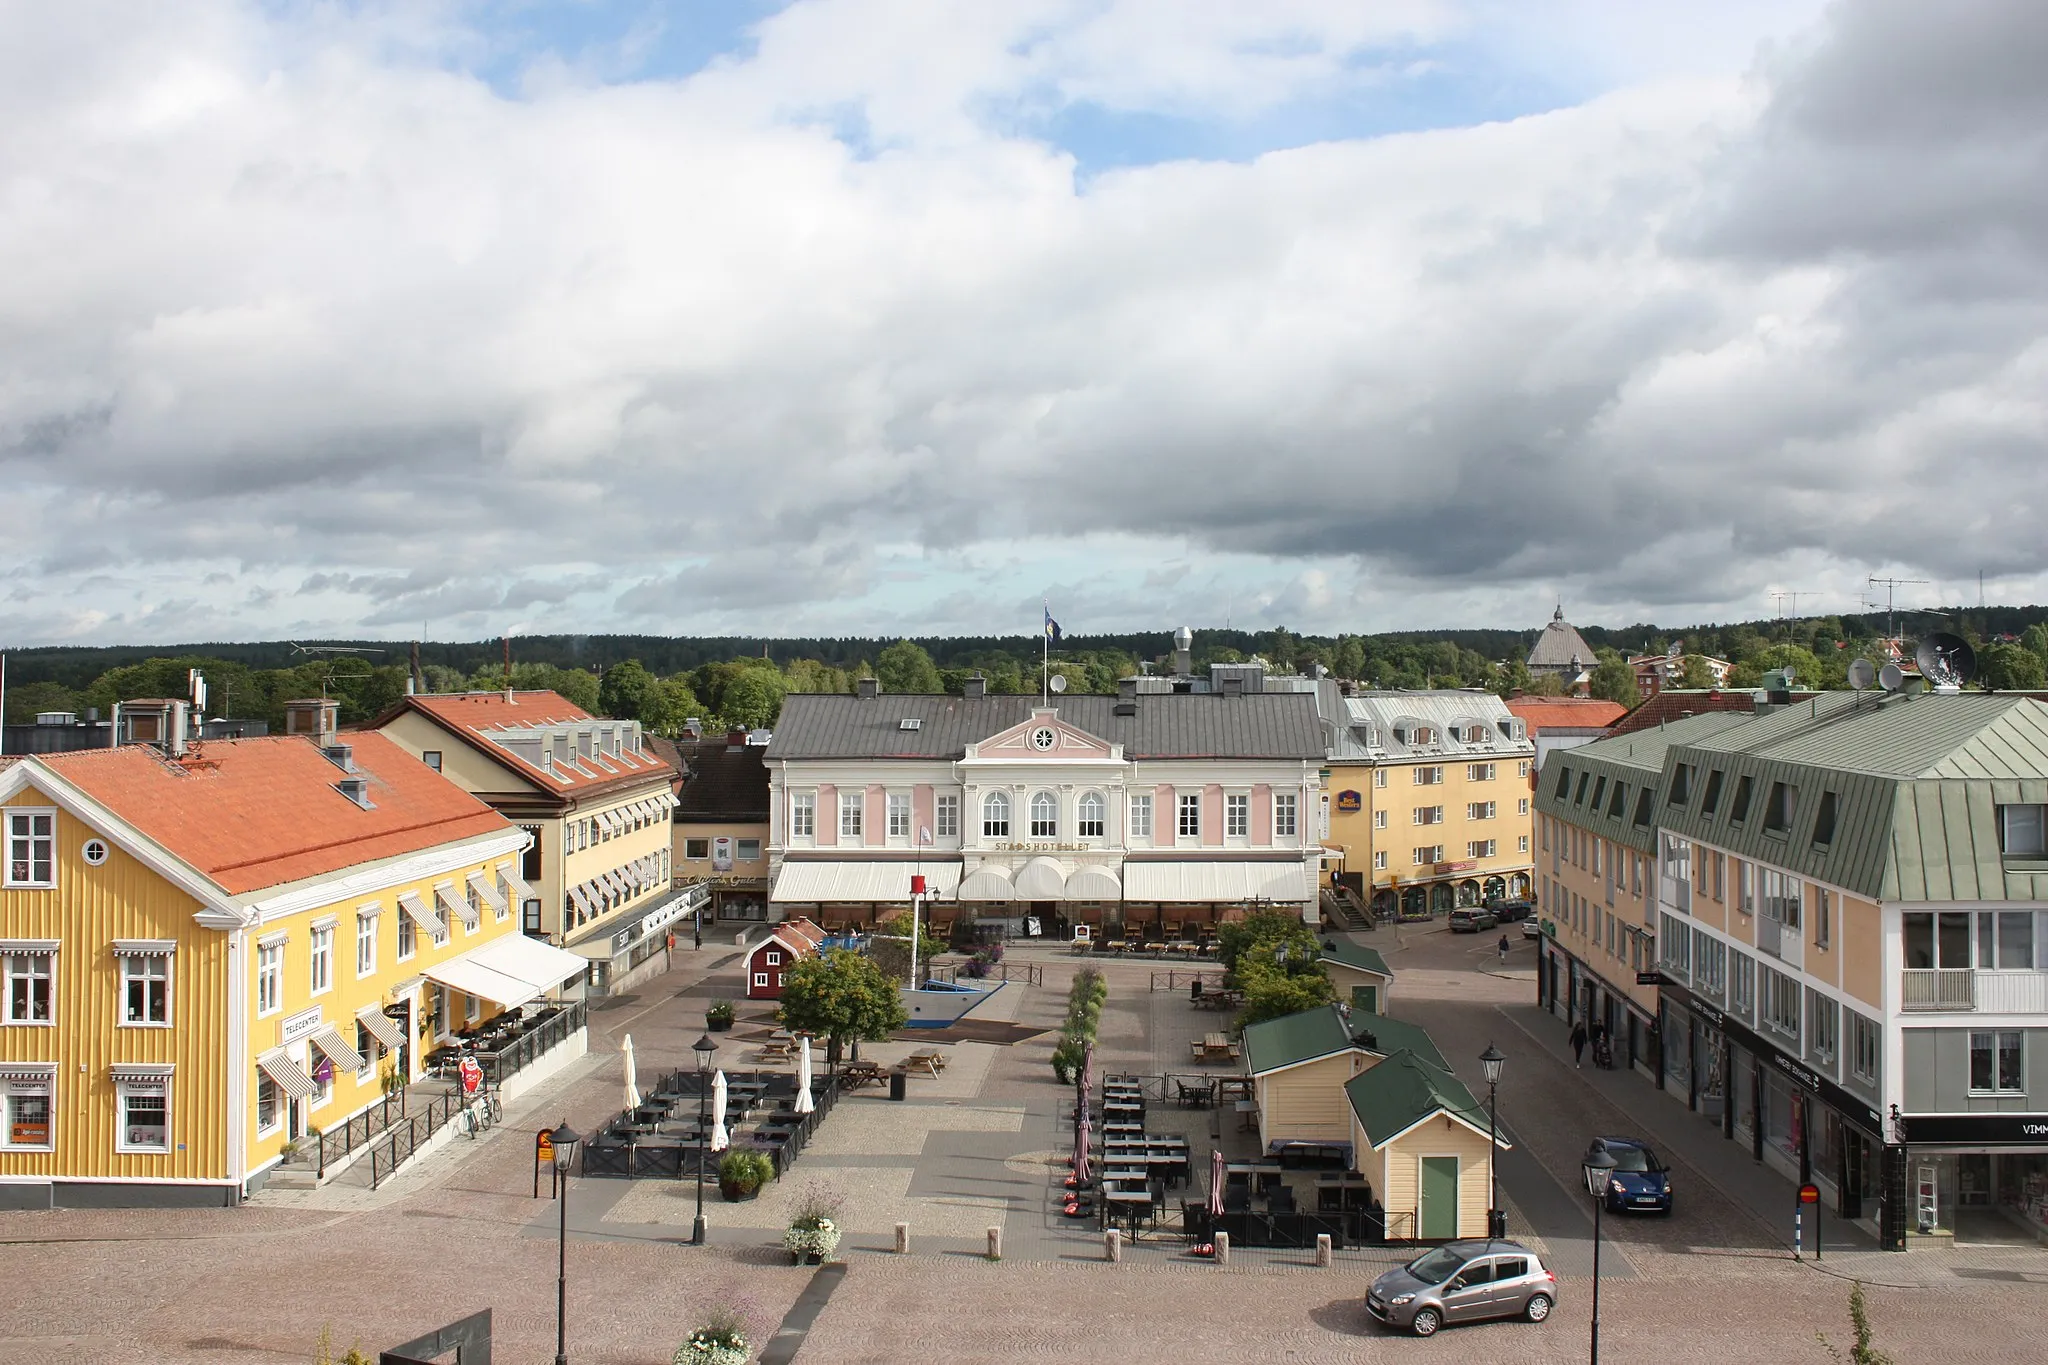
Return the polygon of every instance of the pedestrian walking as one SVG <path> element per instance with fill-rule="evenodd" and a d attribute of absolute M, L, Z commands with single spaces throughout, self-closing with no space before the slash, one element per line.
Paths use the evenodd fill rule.
<path fill-rule="evenodd" d="M 675 932 L 671 929 L 667 932 L 664 947 L 666 969 L 673 969 L 673 957 L 676 941 Z"/>
<path fill-rule="evenodd" d="M 1504 932 L 1499 939 L 1497 946 L 1499 962 L 1503 967 L 1506 963 L 1510 949 L 1510 939 Z"/>
<path fill-rule="evenodd" d="M 1583 1021 L 1574 1022 L 1569 1040 L 1575 1056 L 1575 1068 L 1582 1067 L 1583 1055 L 1589 1039 L 1588 1032 Z"/>

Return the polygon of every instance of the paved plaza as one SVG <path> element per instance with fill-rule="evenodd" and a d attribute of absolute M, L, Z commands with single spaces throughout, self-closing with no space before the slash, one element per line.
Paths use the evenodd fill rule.
<path fill-rule="evenodd" d="M 1868 1281 L 1880 1345 L 1902 1362 L 2027 1359 L 2048 1335 L 2048 1251 L 2005 1245 L 1887 1255 L 1845 1238 L 1817 1264 L 1790 1258 L 1789 1187 L 1636 1076 L 1573 1070 L 1559 1024 L 1534 1010 L 1525 944 L 1499 969 L 1490 945 L 1433 931 L 1380 929 L 1370 940 L 1400 973 L 1393 1013 L 1429 1027 L 1448 1059 L 1476 1079 L 1476 1055 L 1491 1040 L 1509 1056 L 1500 1113 L 1515 1146 L 1500 1168 L 1512 1231 L 1539 1246 L 1566 1281 L 1552 1322 L 1461 1327 L 1433 1344 L 1389 1338 L 1366 1321 L 1360 1303 L 1366 1280 L 1405 1253 L 1359 1249 L 1318 1270 L 1301 1251 L 1240 1252 L 1227 1267 L 1192 1260 L 1175 1236 L 1146 1239 L 1106 1265 L 1098 1232 L 1060 1217 L 1055 1203 L 1069 1141 L 1070 1090 L 1054 1083 L 1047 1060 L 1074 960 L 1054 952 L 1019 951 L 1045 967 L 1042 987 L 1012 983 L 983 1009 L 1026 1036 L 1010 1046 L 954 1041 L 942 1076 L 913 1080 L 904 1104 L 871 1087 L 845 1097 L 787 1178 L 754 1201 L 731 1205 L 707 1189 L 711 1246 L 687 1246 L 696 1192 L 682 1182 L 579 1179 L 571 1190 L 568 1311 L 570 1360 L 615 1365 L 663 1362 L 711 1300 L 743 1291 L 772 1328 L 814 1283 L 825 1301 L 806 1331 L 771 1343 L 776 1360 L 843 1361 L 1067 1359 L 1369 1361 L 1437 1357 L 1541 1362 L 1585 1359 L 1592 1224 L 1575 1165 L 1588 1134 L 1620 1128 L 1661 1143 L 1681 1182 L 1676 1218 L 1606 1221 L 1601 1346 L 1608 1361 L 1830 1360 L 1817 1331 L 1845 1342 L 1850 1276 Z M 310 1362 L 320 1331 L 375 1351 L 488 1305 L 500 1365 L 543 1365 L 554 1357 L 557 1205 L 532 1198 L 532 1130 L 564 1118 L 588 1132 L 620 1107 L 620 1039 L 633 1035 L 643 1078 L 689 1063 L 706 1002 L 737 987 L 731 947 L 678 953 L 677 970 L 593 1011 L 591 1054 L 477 1140 L 458 1139 L 373 1192 L 357 1182 L 265 1195 L 237 1210 L 0 1213 L 0 1264 L 10 1310 L 0 1317 L 0 1361 Z M 1183 975 L 1166 989 L 1164 964 L 1113 962 L 1099 1058 L 1104 1071 L 1191 1075 L 1187 1043 L 1222 1018 L 1190 1007 Z M 808 1182 L 828 1183 L 849 1201 L 844 1276 L 790 1267 L 776 1244 L 790 1199 Z M 1154 1106 L 1147 1127 L 1183 1132 L 1198 1149 L 1249 1150 L 1232 1111 Z M 720 1066 L 755 1068 L 759 1014 L 743 1010 L 740 1026 L 720 1039 Z M 896 1222 L 912 1225 L 912 1255 L 890 1252 Z M 885 1063 L 915 1047 L 892 1041 L 862 1049 Z M 1003 1229 L 1003 1261 L 981 1257 L 990 1226 Z"/>

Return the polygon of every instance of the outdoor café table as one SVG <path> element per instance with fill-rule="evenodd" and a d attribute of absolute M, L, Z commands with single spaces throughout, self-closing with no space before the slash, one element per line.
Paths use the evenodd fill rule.
<path fill-rule="evenodd" d="M 1133 1234 L 1150 1215 L 1153 1207 L 1153 1200 L 1149 1191 L 1105 1191 L 1103 1197 L 1107 1211 L 1112 1217 L 1126 1219 Z"/>

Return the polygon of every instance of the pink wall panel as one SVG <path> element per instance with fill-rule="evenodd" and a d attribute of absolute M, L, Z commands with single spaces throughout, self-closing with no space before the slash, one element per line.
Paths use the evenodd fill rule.
<path fill-rule="evenodd" d="M 838 826 L 838 795 L 836 787 L 829 785 L 820 785 L 817 790 L 816 833 L 816 844 L 823 846 L 836 845 Z"/>

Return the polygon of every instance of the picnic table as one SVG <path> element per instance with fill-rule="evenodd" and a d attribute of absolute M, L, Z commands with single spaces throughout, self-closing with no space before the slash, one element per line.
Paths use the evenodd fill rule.
<path fill-rule="evenodd" d="M 792 1056 L 795 1048 L 794 1043 L 787 1039 L 777 1039 L 771 1038 L 761 1044 L 761 1054 L 764 1060 L 787 1060 Z"/>
<path fill-rule="evenodd" d="M 935 1079 L 947 1063 L 944 1055 L 934 1051 L 923 1051 L 906 1056 L 899 1065 L 906 1071 L 921 1071 Z"/>
<path fill-rule="evenodd" d="M 841 1067 L 838 1074 L 843 1087 L 847 1089 L 855 1089 L 868 1084 L 881 1084 L 884 1076 L 883 1070 L 879 1064 L 869 1061 L 849 1062 Z"/>

